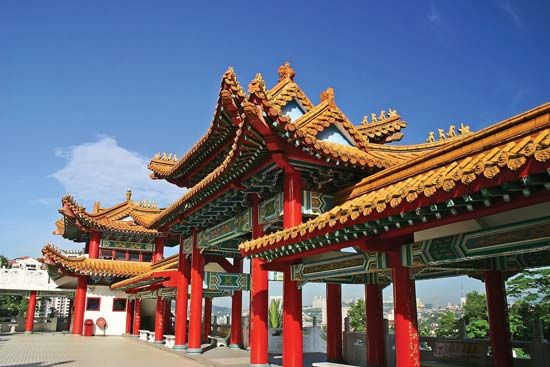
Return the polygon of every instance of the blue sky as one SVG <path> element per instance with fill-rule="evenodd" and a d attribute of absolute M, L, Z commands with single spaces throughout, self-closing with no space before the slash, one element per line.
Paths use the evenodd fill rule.
<path fill-rule="evenodd" d="M 359 123 L 363 115 L 395 107 L 408 123 L 404 143 L 423 142 L 429 131 L 465 121 L 476 130 L 549 100 L 550 73 L 548 66 L 550 47 L 547 19 L 550 3 L 542 1 L 422 1 L 408 2 L 374 1 L 308 2 L 198 2 L 190 4 L 178 1 L 5 1 L 0 2 L 0 107 L 2 182 L 2 208 L 0 214 L 0 252 L 9 257 L 25 255 L 38 256 L 45 241 L 73 249 L 77 246 L 51 235 L 61 196 L 69 191 L 88 207 L 97 199 L 107 206 L 121 200 L 127 187 L 134 189 L 136 199 L 149 199 L 165 205 L 181 193 L 176 188 L 147 179 L 146 161 L 156 152 L 184 153 L 207 130 L 214 108 L 220 77 L 229 65 L 234 66 L 243 87 L 260 71 L 270 86 L 276 81 L 276 67 L 289 60 L 297 72 L 296 80 L 315 103 L 324 88 L 334 86 L 336 101 L 352 121 Z M 436 282 L 417 293 L 433 298 L 446 287 L 446 282 Z M 468 280 L 454 280 L 467 288 L 481 286 Z"/>

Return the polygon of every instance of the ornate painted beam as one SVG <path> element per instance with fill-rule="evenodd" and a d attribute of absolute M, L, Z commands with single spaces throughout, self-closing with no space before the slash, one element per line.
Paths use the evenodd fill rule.
<path fill-rule="evenodd" d="M 460 261 L 504 256 L 544 250 L 550 250 L 550 216 L 544 218 L 487 229 L 428 240 L 402 246 L 401 250 L 402 258 L 402 264 L 409 267 L 424 266 L 438 266 Z"/>

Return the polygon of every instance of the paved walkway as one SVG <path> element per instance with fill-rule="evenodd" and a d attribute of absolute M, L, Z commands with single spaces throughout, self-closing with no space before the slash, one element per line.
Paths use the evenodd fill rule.
<path fill-rule="evenodd" d="M 133 339 L 122 337 L 81 337 L 64 334 L 36 334 L 29 335 L 20 334 L 10 335 L 0 335 L 0 366 L 7 367 L 116 367 L 126 366 L 141 367 L 161 366 L 166 367 L 203 367 L 205 365 L 175 353 L 144 345 Z"/>
<path fill-rule="evenodd" d="M 162 367 L 202 367 L 206 366 L 215 367 L 227 366 L 232 367 L 249 367 L 249 352 L 245 350 L 235 350 L 227 348 L 213 348 L 208 345 L 202 345 L 205 352 L 201 355 L 189 356 L 182 352 L 177 352 L 168 349 L 161 345 L 157 345 L 141 341 L 131 337 L 81 337 L 58 333 L 36 333 L 31 335 L 19 334 L 0 334 L 0 366 L 5 367 L 118 367 L 122 366 L 143 367 L 157 366 Z M 312 361 L 325 361 L 325 354 L 304 354 L 304 366 L 311 366 Z M 270 356 L 272 366 L 282 365 L 282 360 L 281 356 Z"/>

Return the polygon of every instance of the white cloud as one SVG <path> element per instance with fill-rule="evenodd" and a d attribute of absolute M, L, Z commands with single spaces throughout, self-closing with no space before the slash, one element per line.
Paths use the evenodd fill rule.
<path fill-rule="evenodd" d="M 104 206 L 116 204 L 124 200 L 126 189 L 132 189 L 134 200 L 145 200 L 157 202 L 159 206 L 166 206 L 181 196 L 185 191 L 163 180 L 152 180 L 149 176 L 150 172 L 147 168 L 148 159 L 135 152 L 130 151 L 118 145 L 115 138 L 102 136 L 95 142 L 85 143 L 56 150 L 55 155 L 66 160 L 66 166 L 51 175 L 62 184 L 65 190 L 84 204 L 89 206 L 95 201 L 101 201 Z"/>
<path fill-rule="evenodd" d="M 432 1 L 430 5 L 430 11 L 427 17 L 428 20 L 433 23 L 438 23 L 441 21 L 441 17 L 439 12 L 438 12 L 434 2 Z"/>
<path fill-rule="evenodd" d="M 510 18 L 517 28 L 521 28 L 522 26 L 522 21 L 519 15 L 512 6 L 509 2 L 498 3 L 499 8 Z"/>

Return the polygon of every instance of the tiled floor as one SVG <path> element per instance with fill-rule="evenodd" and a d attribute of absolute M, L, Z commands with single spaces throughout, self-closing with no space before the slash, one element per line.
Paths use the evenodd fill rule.
<path fill-rule="evenodd" d="M 17 334 L 0 334 L 0 367 L 123 367 L 127 366 L 136 367 L 202 367 L 206 366 L 215 367 L 225 366 L 234 367 L 249 367 L 249 352 L 245 350 L 235 350 L 227 348 L 213 348 L 208 345 L 203 345 L 204 353 L 200 355 L 189 356 L 184 352 L 177 352 L 167 349 L 163 346 L 144 342 L 131 337 L 81 337 L 68 334 L 53 333 L 36 333 L 31 335 Z M 324 361 L 324 354 L 304 354 L 304 366 L 311 366 L 312 361 Z M 281 356 L 270 356 L 271 362 L 275 366 L 283 364 Z"/>
<path fill-rule="evenodd" d="M 68 367 L 119 367 L 123 366 L 142 367 L 160 366 L 165 367 L 186 367 L 205 366 L 198 362 L 170 352 L 144 345 L 133 339 L 122 337 L 80 337 L 67 334 L 36 334 L 28 335 L 21 334 L 9 335 L 0 335 L 0 367 L 55 367 L 59 366 Z"/>

